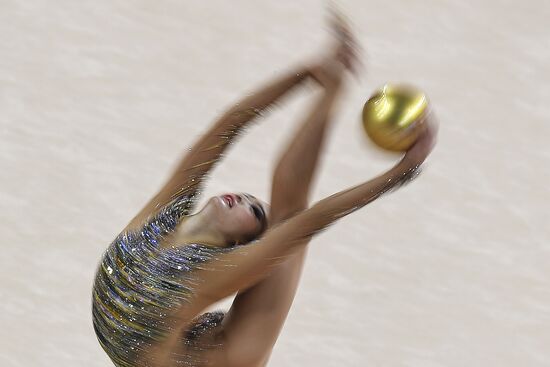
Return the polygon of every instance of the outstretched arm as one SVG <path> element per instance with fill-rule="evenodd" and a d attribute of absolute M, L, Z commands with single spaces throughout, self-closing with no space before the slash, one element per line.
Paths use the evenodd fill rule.
<path fill-rule="evenodd" d="M 200 286 L 196 291 L 198 305 L 203 301 L 205 306 L 231 294 L 239 289 L 245 289 L 266 276 L 275 264 L 280 264 L 288 255 L 293 253 L 303 240 L 310 238 L 339 219 L 365 206 L 393 188 L 398 187 L 412 177 L 435 145 L 436 128 L 430 123 L 423 134 L 397 165 L 385 173 L 369 181 L 340 192 L 321 200 L 310 208 L 303 211 L 267 231 L 261 239 L 256 243 L 236 248 L 231 252 L 222 255 L 217 259 L 209 263 L 208 269 L 200 270 L 197 276 L 201 281 Z"/>
<path fill-rule="evenodd" d="M 268 107 L 276 102 L 288 92 L 307 78 L 309 74 L 308 70 L 304 68 L 296 68 L 268 84 L 249 96 L 238 102 L 225 113 L 192 147 L 188 153 L 184 156 L 171 176 L 161 189 L 146 205 L 130 223 L 127 228 L 141 225 L 149 216 L 181 194 L 194 194 L 198 192 L 206 175 L 222 157 L 225 151 L 238 135 L 254 118 L 258 116 Z"/>

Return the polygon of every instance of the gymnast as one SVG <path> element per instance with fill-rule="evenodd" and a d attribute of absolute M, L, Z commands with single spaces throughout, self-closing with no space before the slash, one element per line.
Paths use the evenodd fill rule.
<path fill-rule="evenodd" d="M 321 200 L 309 207 L 310 188 L 335 105 L 343 87 L 345 75 L 357 68 L 358 59 L 354 39 L 345 21 L 336 16 L 332 24 L 335 36 L 329 54 L 318 61 L 291 71 L 234 105 L 192 146 L 163 187 L 133 219 L 108 247 L 99 265 L 93 288 L 92 308 L 94 329 L 101 346 L 117 367 L 174 367 L 178 366 L 253 367 L 266 365 L 295 295 L 308 244 L 313 236 L 340 218 L 353 212 L 414 177 L 435 144 L 436 126 L 432 121 L 426 121 L 426 130 L 395 166 L 380 176 Z M 310 112 L 288 144 L 274 168 L 270 206 L 248 193 L 234 193 L 211 197 L 201 210 L 193 214 L 207 175 L 239 135 L 271 105 L 308 80 L 318 86 L 321 93 Z M 229 312 L 202 313 L 208 306 L 237 292 Z"/>

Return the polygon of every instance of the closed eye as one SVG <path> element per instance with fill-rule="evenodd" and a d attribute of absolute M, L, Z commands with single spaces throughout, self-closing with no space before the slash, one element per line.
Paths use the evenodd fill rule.
<path fill-rule="evenodd" d="M 263 210 L 257 206 L 256 205 L 252 205 L 251 208 L 254 214 L 259 221 L 263 221 L 262 220 L 264 216 Z"/>
<path fill-rule="evenodd" d="M 251 203 L 251 208 L 256 218 L 261 222 L 262 222 L 265 217 L 265 213 L 262 207 L 261 206 L 253 205 Z M 250 200 L 254 200 L 255 198 L 250 195 L 246 193 L 242 193 Z"/>

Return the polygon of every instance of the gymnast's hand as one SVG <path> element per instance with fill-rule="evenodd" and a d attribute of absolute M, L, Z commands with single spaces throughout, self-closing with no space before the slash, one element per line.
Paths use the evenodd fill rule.
<path fill-rule="evenodd" d="M 357 70 L 361 63 L 358 56 L 358 48 L 357 43 L 349 25 L 343 17 L 333 13 L 331 21 L 331 26 L 334 36 L 331 48 L 327 56 L 322 57 L 322 62 L 314 63 L 310 69 L 310 73 L 313 79 L 317 81 L 321 86 L 326 87 L 334 86 L 340 84 L 345 71 L 348 71 L 357 76 Z"/>
<path fill-rule="evenodd" d="M 422 123 L 426 125 L 426 127 L 414 145 L 407 151 L 403 160 L 414 165 L 421 165 L 431 152 L 435 146 L 437 138 L 438 128 L 438 124 L 435 118 L 431 112 L 429 112 Z"/>

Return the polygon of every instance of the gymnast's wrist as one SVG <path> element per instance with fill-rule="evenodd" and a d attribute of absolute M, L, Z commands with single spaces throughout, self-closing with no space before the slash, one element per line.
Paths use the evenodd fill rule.
<path fill-rule="evenodd" d="M 401 160 L 392 170 L 394 174 L 401 175 L 416 169 L 422 164 L 424 160 L 414 154 L 406 153 Z"/>

